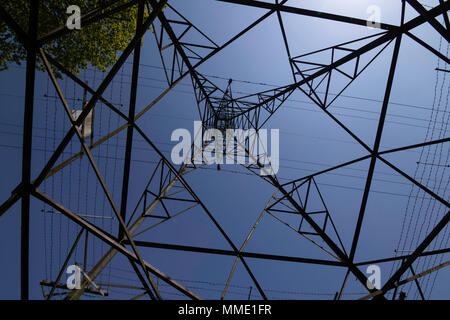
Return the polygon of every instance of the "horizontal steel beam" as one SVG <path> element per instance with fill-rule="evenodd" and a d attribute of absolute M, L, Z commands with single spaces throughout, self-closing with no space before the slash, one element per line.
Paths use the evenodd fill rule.
<path fill-rule="evenodd" d="M 259 1 L 253 0 L 218 0 L 218 1 L 231 3 L 248 6 L 279 11 L 283 12 L 296 14 L 340 22 L 348 23 L 361 26 L 372 26 L 373 22 L 357 18 L 333 14 L 319 11 L 311 10 L 278 4 Z M 380 29 L 389 30 L 395 30 L 400 27 L 393 25 L 384 23 L 380 23 L 379 26 Z"/>
<path fill-rule="evenodd" d="M 40 283 L 41 286 L 51 287 L 53 291 L 54 288 L 59 289 L 64 289 L 69 290 L 67 287 L 67 285 L 62 283 L 43 280 Z M 88 293 L 97 295 L 102 296 L 109 296 L 109 293 L 110 292 L 97 289 L 85 288 L 85 291 Z M 51 295 L 47 295 L 46 299 L 47 298 Z"/>
<path fill-rule="evenodd" d="M 400 255 L 402 256 L 391 257 L 372 260 L 355 263 L 356 266 L 360 266 L 365 265 L 382 263 L 394 261 L 402 260 L 406 259 L 410 257 L 410 255 Z M 420 257 L 418 258 L 433 255 L 437 255 L 446 253 L 450 252 L 450 248 L 447 248 L 443 249 L 430 251 L 426 251 L 417 256 Z"/>
<path fill-rule="evenodd" d="M 201 253 L 220 255 L 232 256 L 236 257 L 238 255 L 243 257 L 259 259 L 292 262 L 315 264 L 345 267 L 347 266 L 343 262 L 308 258 L 286 256 L 270 254 L 250 252 L 241 252 L 237 254 L 232 250 L 228 250 L 202 247 L 181 245 L 169 244 L 144 241 L 135 241 L 136 246 L 141 247 L 155 248 L 162 249 L 182 251 Z M 123 244 L 128 244 L 128 242 L 124 240 Z"/>

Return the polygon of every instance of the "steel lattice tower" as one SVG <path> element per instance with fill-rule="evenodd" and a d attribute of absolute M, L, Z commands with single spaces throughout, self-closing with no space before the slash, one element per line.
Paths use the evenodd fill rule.
<path fill-rule="evenodd" d="M 84 293 L 101 294 L 100 290 L 93 285 L 115 256 L 120 255 L 128 261 L 130 269 L 140 280 L 142 292 L 151 299 L 163 299 L 158 283 L 163 282 L 188 298 L 201 299 L 200 294 L 175 280 L 144 258 L 142 248 L 154 248 L 233 257 L 235 259 L 220 297 L 225 298 L 238 263 L 242 265 L 262 299 L 269 297 L 247 260 L 254 259 L 317 265 L 346 270 L 342 287 L 330 289 L 341 299 L 349 274 L 354 277 L 368 290 L 364 299 L 382 297 L 415 280 L 422 298 L 423 294 L 417 279 L 448 265 L 448 261 L 419 272 L 416 277 L 404 278 L 407 271 L 414 273 L 413 264 L 421 257 L 446 255 L 450 248 L 428 250 L 429 246 L 445 229 L 450 219 L 449 203 L 445 196 L 423 184 L 390 161 L 387 156 L 409 150 L 432 146 L 445 146 L 450 139 L 446 137 L 387 150 L 380 148 L 403 37 L 407 37 L 448 65 L 448 57 L 411 32 L 415 28 L 428 24 L 444 41 L 449 42 L 448 1 L 441 1 L 434 8 L 426 8 L 416 0 L 401 1 L 401 24 L 379 23 L 379 33 L 299 55 L 293 53 L 281 14 L 290 13 L 298 19 L 308 18 L 366 27 L 371 23 L 362 19 L 301 8 L 284 0 L 267 2 L 252 0 L 218 0 L 233 6 L 261 8 L 265 13 L 223 44 L 217 43 L 187 19 L 166 0 L 105 1 L 103 5 L 82 15 L 81 25 L 88 26 L 125 10 L 138 7 L 136 33 L 97 87 L 71 72 L 55 58 L 46 53 L 46 45 L 73 32 L 62 26 L 38 38 L 37 15 L 40 1 L 31 1 L 28 30 L 23 30 L 6 9 L 0 5 L 0 17 L 17 36 L 27 53 L 23 138 L 22 181 L 0 207 L 0 217 L 16 203 L 21 203 L 21 298 L 29 298 L 29 270 L 30 198 L 39 200 L 55 214 L 63 215 L 79 230 L 55 278 L 41 282 L 42 287 L 49 288 L 48 299 L 61 287 L 61 279 L 76 249 L 83 250 L 83 238 L 93 237 L 107 246 L 105 252 L 96 256 L 95 264 L 86 269 L 80 288 L 67 292 L 67 299 L 79 299 Z M 156 145 L 138 120 L 183 80 L 190 77 L 203 129 L 216 128 L 223 131 L 228 128 L 252 129 L 257 133 L 294 93 L 301 93 L 338 127 L 342 129 L 365 150 L 365 155 L 323 170 L 284 182 L 275 174 L 261 177 L 260 183 L 270 184 L 274 192 L 244 242 L 239 245 L 223 228 L 210 208 L 199 197 L 185 176 L 203 166 L 194 164 L 175 166 Z M 355 259 L 377 163 L 382 163 L 445 208 L 445 212 L 426 235 L 410 253 L 360 262 Z M 217 84 L 210 77 L 199 72 L 199 67 L 207 61 L 214 61 L 215 56 L 268 18 L 276 17 L 293 80 L 290 84 L 242 96 L 237 95 L 237 86 L 231 79 L 225 87 Z M 388 47 L 393 48 L 376 132 L 372 147 L 330 112 L 334 102 L 365 70 Z M 57 200 L 42 188 L 45 182 L 80 159 L 87 161 L 116 224 L 111 232 L 87 218 L 85 212 L 78 212 L 67 203 Z M 71 126 L 57 136 L 57 144 L 36 177 L 31 175 L 31 168 L 36 69 L 37 59 L 43 62 L 49 80 Z M 344 245 L 333 217 L 333 208 L 327 207 L 327 197 L 316 181 L 317 177 L 363 161 L 369 161 L 363 193 L 350 246 Z M 152 242 L 136 236 L 149 218 L 156 218 L 161 225 L 193 206 L 202 212 L 229 246 L 227 250 L 204 247 Z M 323 259 L 250 252 L 245 249 L 264 213 L 276 217 L 279 212 L 298 216 L 297 234 L 333 258 Z M 141 40 L 148 32 L 155 39 L 168 87 L 142 110 L 137 111 L 138 80 L 141 63 Z M 96 150 L 120 133 L 124 134 L 123 164 L 119 199 L 114 197 L 97 160 Z M 131 209 L 129 204 L 130 176 L 133 169 L 132 156 L 136 135 L 158 156 L 146 187 L 138 192 L 139 200 Z M 117 77 L 129 58 L 132 62 L 128 107 L 125 112 L 104 94 Z M 84 132 L 87 118 L 96 123 L 100 105 L 117 118 L 120 125 L 109 132 L 89 140 Z M 361 268 L 372 263 L 399 262 L 380 290 L 367 288 L 367 276 Z M 55 71 L 84 91 L 86 101 L 75 118 L 65 92 Z M 344 78 L 344 85 L 337 94 L 331 95 L 330 89 L 337 74 Z M 73 141 L 79 141 L 80 150 L 63 159 L 63 154 Z M 242 165 L 251 174 L 258 175 L 260 164 Z M 317 199 L 317 209 L 312 213 L 306 203 L 312 197 Z M 416 10 L 417 17 L 405 20 L 406 7 Z M 187 40 L 187 32 L 195 32 L 197 40 Z M 317 58 L 317 54 L 327 54 L 330 58 L 327 62 Z M 157 215 L 154 211 L 159 205 L 165 215 Z M 354 66 L 351 72 L 342 68 L 350 64 Z M 71 184 L 71 176 L 63 183 Z M 444 25 L 437 21 L 443 17 Z M 181 26 L 182 33 L 175 31 Z"/>

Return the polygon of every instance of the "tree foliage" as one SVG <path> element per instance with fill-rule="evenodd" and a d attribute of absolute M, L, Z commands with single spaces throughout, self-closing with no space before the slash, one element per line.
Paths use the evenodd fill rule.
<path fill-rule="evenodd" d="M 76 74 L 82 69 L 86 69 L 89 65 L 97 68 L 102 71 L 106 71 L 108 67 L 112 66 L 117 59 L 118 55 L 128 44 L 135 34 L 137 14 L 137 4 L 118 13 L 87 26 L 81 25 L 81 30 L 73 30 L 67 34 L 45 44 L 44 48 L 48 54 L 54 57 L 69 70 Z M 39 9 L 38 22 L 38 38 L 65 24 L 70 15 L 66 13 L 67 7 L 71 5 L 79 5 L 82 14 L 86 13 L 95 8 L 100 7 L 104 0 L 41 0 Z M 0 71 L 6 69 L 13 63 L 20 65 L 26 58 L 26 50 L 3 20 L 0 20 Z M 30 8 L 30 0 L 2 0 L 0 5 L 6 10 L 24 31 L 28 33 L 28 20 Z M 117 0 L 113 7 L 124 4 L 130 0 Z M 45 68 L 38 58 L 37 69 L 41 70 Z"/>

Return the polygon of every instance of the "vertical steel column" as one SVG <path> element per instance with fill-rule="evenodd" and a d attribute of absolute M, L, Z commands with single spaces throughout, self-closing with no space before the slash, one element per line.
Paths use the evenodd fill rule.
<path fill-rule="evenodd" d="M 35 78 L 36 56 L 36 44 L 38 24 L 38 12 L 39 0 L 29 1 L 30 5 L 28 32 L 30 40 L 27 50 L 26 77 L 23 135 L 22 168 L 22 185 L 23 189 L 21 209 L 21 300 L 29 300 L 29 221 L 30 199 L 30 189 L 32 138 L 33 113 Z"/>
<path fill-rule="evenodd" d="M 353 262 L 358 242 L 363 220 L 368 200 L 373 178 L 375 170 L 375 166 L 380 145 L 381 145 L 381 140 L 389 103 L 396 68 L 401 44 L 402 34 L 400 34 L 396 39 L 394 50 L 389 73 L 385 94 L 381 111 L 372 155 L 363 195 L 355 231 L 354 234 L 349 259 Z"/>
<path fill-rule="evenodd" d="M 123 176 L 122 192 L 120 213 L 124 221 L 126 221 L 126 214 L 128 194 L 131 157 L 133 137 L 135 117 L 135 110 L 137 94 L 137 89 L 139 69 L 141 46 L 142 41 L 138 41 L 134 49 L 132 79 L 130 94 L 130 99 L 128 121 L 127 135 L 125 157 Z M 138 14 L 136 26 L 136 35 L 138 35 L 140 29 L 142 28 L 144 11 L 144 1 L 140 0 L 138 7 Z M 118 234 L 118 239 L 123 239 L 124 231 L 120 224 Z"/>

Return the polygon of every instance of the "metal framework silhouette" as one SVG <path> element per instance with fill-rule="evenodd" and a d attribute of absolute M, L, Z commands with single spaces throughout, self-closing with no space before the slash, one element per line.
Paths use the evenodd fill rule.
<path fill-rule="evenodd" d="M 386 155 L 433 145 L 448 143 L 449 137 L 382 151 L 380 146 L 402 39 L 408 37 L 448 64 L 450 59 L 413 34 L 411 30 L 427 23 L 448 42 L 449 36 L 448 1 L 439 0 L 440 4 L 428 10 L 416 0 L 402 1 L 401 25 L 379 23 L 380 33 L 306 54 L 294 56 L 291 52 L 281 13 L 295 14 L 299 20 L 304 16 L 366 27 L 370 22 L 362 19 L 301 8 L 287 5 L 288 0 L 277 0 L 272 3 L 253 0 L 218 0 L 225 3 L 264 9 L 264 14 L 226 42 L 217 44 L 173 7 L 168 0 L 108 1 L 81 16 L 81 24 L 85 27 L 134 6 L 138 6 L 136 33 L 98 87 L 94 88 L 68 70 L 45 50 L 45 44 L 71 33 L 64 25 L 41 37 L 37 35 L 39 0 L 30 1 L 29 30 L 23 30 L 5 8 L 0 5 L 0 16 L 20 40 L 27 52 L 23 138 L 22 181 L 0 207 L 0 217 L 17 202 L 21 202 L 21 299 L 29 299 L 29 264 L 30 198 L 34 197 L 69 219 L 81 228 L 56 279 L 41 283 L 51 289 L 45 298 L 50 299 L 61 285 L 60 280 L 83 234 L 90 234 L 104 242 L 110 248 L 91 270 L 87 270 L 80 289 L 75 289 L 68 293 L 66 299 L 78 299 L 85 293 L 99 294 L 100 290 L 89 287 L 117 254 L 125 256 L 142 284 L 143 294 L 152 299 L 162 299 L 155 281 L 157 277 L 190 299 L 201 299 L 200 295 L 174 280 L 144 259 L 140 253 L 140 248 L 147 247 L 236 257 L 221 297 L 224 299 L 237 263 L 241 262 L 262 298 L 266 299 L 267 295 L 247 262 L 246 258 L 313 264 L 345 268 L 348 272 L 335 298 L 341 299 L 349 274 L 353 275 L 367 290 L 366 298 L 384 298 L 386 293 L 412 281 L 420 287 L 417 279 L 449 264 L 444 263 L 406 279 L 401 278 L 411 269 L 413 264 L 419 257 L 446 254 L 450 248 L 426 251 L 429 245 L 447 225 L 450 219 L 449 202 L 386 159 Z M 137 121 L 183 79 L 191 78 L 201 120 L 205 128 L 238 128 L 259 130 L 295 91 L 300 91 L 325 114 L 366 150 L 367 155 L 282 184 L 276 175 L 260 177 L 276 189 L 244 243 L 240 247 L 232 240 L 184 178 L 185 174 L 197 169 L 198 165 L 190 164 L 176 168 L 145 133 Z M 369 261 L 354 261 L 377 161 L 383 163 L 447 208 L 447 212 L 415 249 L 409 254 Z M 270 16 L 277 17 L 294 81 L 288 85 L 242 97 L 234 97 L 230 83 L 223 90 L 196 69 Z M 330 112 L 328 108 L 336 99 L 390 43 L 394 45 L 384 96 L 373 147 L 369 146 Z M 111 234 L 85 219 L 80 212 L 73 212 L 39 188 L 43 182 L 82 156 L 88 160 L 119 224 L 117 234 Z M 134 235 L 145 220 L 151 216 L 157 204 L 163 206 L 166 216 L 161 218 L 163 222 L 175 216 L 165 204 L 171 201 L 200 208 L 227 242 L 230 250 L 152 242 L 136 240 Z M 38 57 L 43 61 L 47 73 L 71 124 L 46 164 L 35 178 L 31 176 L 32 136 L 36 62 Z M 365 160 L 370 162 L 351 247 L 345 249 L 332 218 L 332 214 L 315 180 L 318 176 Z M 297 214 L 301 221 L 297 232 L 334 258 L 329 260 L 295 257 L 244 251 L 263 213 L 273 214 L 278 212 Z M 141 40 L 150 28 L 155 38 L 168 84 L 168 88 L 140 112 L 136 114 L 136 102 L 141 54 Z M 126 132 L 126 140 L 120 204 L 115 202 L 91 151 L 120 132 Z M 157 153 L 159 160 L 148 184 L 133 211 L 127 207 L 128 200 L 133 139 L 136 135 L 143 139 L 149 148 Z M 109 134 L 89 143 L 84 139 L 81 126 L 99 101 L 126 122 Z M 103 95 L 132 52 L 132 70 L 128 115 L 124 113 Z M 91 95 L 79 116 L 74 118 L 54 70 L 61 73 Z M 360 270 L 361 266 L 388 261 L 401 261 L 400 266 L 379 290 L 367 288 L 367 276 Z M 82 147 L 81 151 L 68 159 L 57 162 L 72 139 L 78 139 Z M 346 78 L 347 83 L 336 97 L 330 98 L 329 89 L 335 75 Z M 306 201 L 314 194 L 321 199 L 323 209 L 313 212 L 308 211 Z M 319 63 L 313 56 L 320 52 L 330 53 L 331 61 Z M 411 6 L 419 15 L 405 22 L 405 6 Z M 185 40 L 184 35 L 190 31 L 196 32 L 199 39 L 196 43 Z M 367 64 L 362 63 L 360 58 L 367 53 L 376 53 Z M 256 176 L 260 165 L 243 165 Z M 177 197 L 170 193 L 174 188 L 181 189 L 186 196 Z M 344 71 L 341 67 L 351 62 L 355 66 L 353 72 Z M 165 17 L 168 11 L 178 18 L 172 20 Z M 326 249 L 315 241 L 315 236 L 326 244 Z M 177 36 L 174 26 L 185 28 Z M 445 20 L 444 26 L 436 19 L 441 16 Z M 345 54 L 340 58 L 336 58 L 338 51 Z M 323 218 L 323 223 L 318 222 L 317 217 Z"/>

